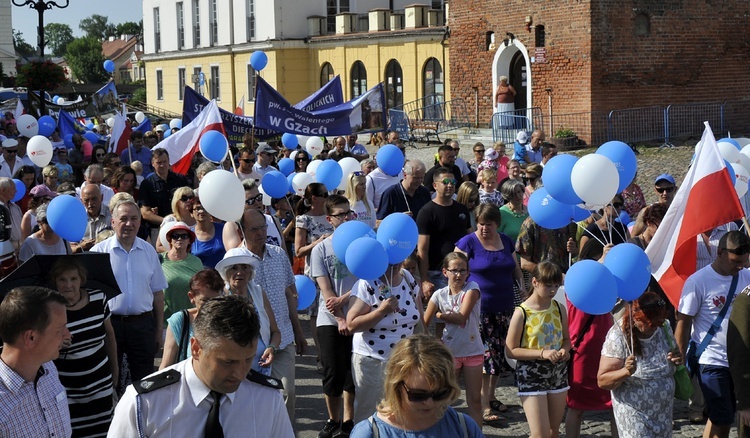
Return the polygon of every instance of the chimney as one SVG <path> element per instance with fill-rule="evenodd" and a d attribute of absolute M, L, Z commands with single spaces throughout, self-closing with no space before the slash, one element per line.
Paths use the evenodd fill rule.
<path fill-rule="evenodd" d="M 427 27 L 427 23 L 428 19 L 427 15 L 428 7 L 427 5 L 419 4 L 413 4 L 405 7 L 405 28 L 410 29 L 418 28 Z"/>
<path fill-rule="evenodd" d="M 369 31 L 383 31 L 388 30 L 390 23 L 390 9 L 374 9 L 369 11 Z"/>

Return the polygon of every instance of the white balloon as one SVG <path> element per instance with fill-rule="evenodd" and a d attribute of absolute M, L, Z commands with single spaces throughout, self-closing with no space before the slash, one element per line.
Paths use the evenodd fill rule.
<path fill-rule="evenodd" d="M 343 175 L 341 182 L 338 187 L 339 190 L 345 190 L 349 180 L 350 174 L 357 171 L 361 171 L 361 165 L 355 158 L 351 157 L 345 157 L 338 162 L 342 169 Z"/>
<path fill-rule="evenodd" d="M 210 172 L 204 176 L 199 185 L 199 191 L 202 205 L 208 213 L 215 217 L 228 222 L 232 222 L 240 220 L 244 210 L 245 202 L 245 192 L 241 181 L 232 173 L 222 169 Z"/>
<path fill-rule="evenodd" d="M 749 157 L 750 159 L 750 145 L 746 145 L 741 149 L 740 153 Z"/>
<path fill-rule="evenodd" d="M 107 119 L 106 124 L 111 128 L 113 128 L 115 123 L 115 119 L 112 117 L 111 117 Z"/>
<path fill-rule="evenodd" d="M 734 170 L 736 176 L 735 189 L 739 198 L 743 197 L 747 192 L 749 187 L 750 177 L 750 172 L 744 167 L 740 164 L 735 164 L 731 165 Z"/>
<path fill-rule="evenodd" d="M 723 158 L 731 163 L 737 161 L 740 151 L 735 145 L 729 142 L 719 141 L 717 144 L 720 154 Z"/>
<path fill-rule="evenodd" d="M 58 105 L 62 105 L 66 103 L 66 101 L 63 97 L 59 97 L 56 102 Z"/>
<path fill-rule="evenodd" d="M 323 140 L 319 137 L 310 137 L 306 143 L 306 148 L 309 153 L 313 156 L 317 155 L 324 150 L 324 145 Z"/>
<path fill-rule="evenodd" d="M 159 231 L 159 239 L 163 247 L 167 249 L 172 248 L 167 238 L 167 234 L 171 229 L 173 227 L 177 224 L 177 220 L 172 220 L 174 221 L 164 222 Z"/>
<path fill-rule="evenodd" d="M 587 206 L 594 205 L 607 205 L 612 199 L 617 192 L 619 184 L 619 175 L 616 167 L 609 158 L 598 154 L 589 154 L 579 159 L 575 164 L 571 172 L 571 181 L 574 191 L 578 197 L 582 199 Z"/>
<path fill-rule="evenodd" d="M 179 128 L 179 125 L 181 121 L 182 120 L 174 118 L 176 119 L 172 119 L 169 124 L 170 129 Z"/>
<path fill-rule="evenodd" d="M 741 149 L 750 144 L 750 138 L 740 137 L 736 138 L 732 138 L 740 145 Z"/>
<path fill-rule="evenodd" d="M 258 184 L 257 186 L 259 190 L 259 192 L 263 195 L 262 204 L 266 206 L 270 206 L 272 201 L 272 199 L 264 190 L 262 186 L 263 185 Z"/>
<path fill-rule="evenodd" d="M 747 155 L 741 152 L 738 156 L 737 160 L 735 160 L 732 164 L 734 165 L 735 163 L 740 165 L 746 169 L 750 169 L 750 156 Z"/>
<path fill-rule="evenodd" d="M 35 135 L 29 139 L 27 147 L 27 153 L 32 162 L 37 166 L 42 167 L 42 168 L 48 165 L 52 158 L 53 149 L 50 140 L 46 137 L 39 135 Z"/>
<path fill-rule="evenodd" d="M 306 171 L 315 181 L 316 172 L 318 167 L 322 162 L 322 160 L 313 160 L 313 161 L 309 163 L 306 169 Z"/>
<path fill-rule="evenodd" d="M 292 182 L 292 186 L 296 194 L 300 196 L 304 196 L 305 188 L 310 184 L 314 182 L 312 176 L 306 173 L 298 173 L 293 177 Z"/>
<path fill-rule="evenodd" d="M 145 120 L 145 115 L 144 113 L 139 111 L 135 114 L 135 118 L 136 122 L 140 124 L 141 123 Z"/>
<path fill-rule="evenodd" d="M 304 148 L 306 147 L 307 141 L 308 141 L 310 137 L 309 136 L 301 135 L 298 134 L 297 136 L 298 140 L 298 145 Z"/>
<path fill-rule="evenodd" d="M 18 118 L 17 123 L 17 128 L 20 134 L 23 136 L 30 138 L 38 134 L 38 123 L 36 118 L 29 114 L 23 114 Z"/>

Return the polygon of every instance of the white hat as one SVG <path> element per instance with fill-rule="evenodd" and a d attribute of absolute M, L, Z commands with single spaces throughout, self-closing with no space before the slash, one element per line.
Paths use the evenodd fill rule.
<path fill-rule="evenodd" d="M 520 144 L 526 145 L 524 144 L 528 143 L 528 135 L 525 131 L 521 131 L 517 134 L 516 139 L 516 141 Z"/>
<path fill-rule="evenodd" d="M 18 145 L 18 141 L 14 139 L 10 138 L 3 141 L 2 142 L 2 147 L 5 148 L 10 148 L 17 147 Z"/>
<path fill-rule="evenodd" d="M 247 248 L 233 248 L 226 252 L 222 260 L 216 264 L 215 268 L 220 274 L 223 280 L 227 281 L 226 271 L 230 266 L 241 264 L 249 265 L 255 268 L 260 264 L 258 260 Z"/>
<path fill-rule="evenodd" d="M 497 151 L 496 152 L 493 148 L 488 148 L 485 152 L 484 154 L 484 158 L 490 160 L 495 160 L 497 159 L 499 155 Z"/>

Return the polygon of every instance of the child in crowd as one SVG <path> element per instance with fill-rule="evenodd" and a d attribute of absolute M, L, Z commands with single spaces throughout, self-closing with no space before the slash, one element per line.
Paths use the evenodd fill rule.
<path fill-rule="evenodd" d="M 481 186 L 479 189 L 479 200 L 480 204 L 490 204 L 500 208 L 504 203 L 501 193 L 497 190 L 498 180 L 497 171 L 490 168 L 485 168 L 480 172 L 481 176 Z"/>
<path fill-rule="evenodd" d="M 492 148 L 488 148 L 490 149 L 486 149 L 484 156 L 484 160 L 479 164 L 477 169 L 481 178 L 481 172 L 485 169 L 492 169 L 496 171 L 498 170 L 499 166 L 497 161 L 500 154 Z M 481 182 L 479 177 L 477 182 Z"/>
<path fill-rule="evenodd" d="M 143 165 L 140 161 L 136 160 L 130 164 L 130 166 L 136 173 L 136 188 L 139 188 L 141 183 L 142 182 L 144 178 L 143 171 L 144 170 Z"/>
<path fill-rule="evenodd" d="M 516 308 L 510 322 L 506 342 L 506 352 L 508 357 L 517 360 L 516 369 L 516 377 L 519 395 L 532 437 L 546 436 L 556 438 L 565 410 L 567 392 L 569 388 L 567 363 L 571 346 L 568 331 L 567 315 L 563 306 L 553 299 L 563 280 L 563 273 L 561 268 L 553 262 L 543 261 L 536 266 L 532 273 L 532 281 L 533 291 L 529 298 Z"/>
<path fill-rule="evenodd" d="M 58 173 L 58 181 L 61 182 L 71 181 L 73 178 L 73 170 L 72 166 L 68 162 L 68 150 L 65 148 L 61 148 L 57 150 L 58 162 L 54 165 L 57 169 Z"/>
<path fill-rule="evenodd" d="M 483 421 L 481 395 L 484 349 L 479 328 L 480 304 L 480 292 L 476 283 L 472 281 L 468 282 L 468 259 L 463 253 L 451 252 L 444 257 L 442 273 L 448 280 L 448 286 L 437 290 L 431 297 L 424 315 L 424 323 L 427 328 L 434 316 L 446 323 L 442 335 L 442 341 L 452 351 L 454 358 L 454 365 L 457 376 L 463 371 L 466 391 L 466 398 L 470 416 L 480 425 Z"/>

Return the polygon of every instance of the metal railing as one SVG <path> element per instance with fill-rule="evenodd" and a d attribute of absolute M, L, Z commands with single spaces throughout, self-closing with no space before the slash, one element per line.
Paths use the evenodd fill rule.
<path fill-rule="evenodd" d="M 519 131 L 525 131 L 530 132 L 536 129 L 544 129 L 545 123 L 540 107 L 535 107 L 531 108 L 519 109 L 509 111 L 493 113 L 491 124 L 494 142 L 502 141 L 506 146 L 506 151 L 512 150 L 513 144 Z"/>
<path fill-rule="evenodd" d="M 182 115 L 151 105 L 144 103 L 138 103 L 136 104 L 125 104 L 129 112 L 132 111 L 136 112 L 139 111 L 146 113 L 149 113 L 164 119 L 174 119 L 176 118 L 181 119 Z"/>
<path fill-rule="evenodd" d="M 464 128 L 471 129 L 472 125 L 464 99 L 456 99 L 442 103 L 438 95 L 430 95 L 394 108 L 389 109 L 389 129 L 398 132 L 401 139 L 411 143 L 424 140 L 429 144 L 433 136 L 437 142 L 440 142 L 440 134 L 454 130 Z"/>
<path fill-rule="evenodd" d="M 722 137 L 726 131 L 724 123 L 724 105 L 720 103 L 699 103 L 695 104 L 686 104 L 670 105 L 665 108 L 665 129 L 666 129 L 664 146 L 673 146 L 671 142 L 674 138 L 700 137 L 704 129 L 703 121 L 708 121 L 713 131 L 715 136 Z"/>

